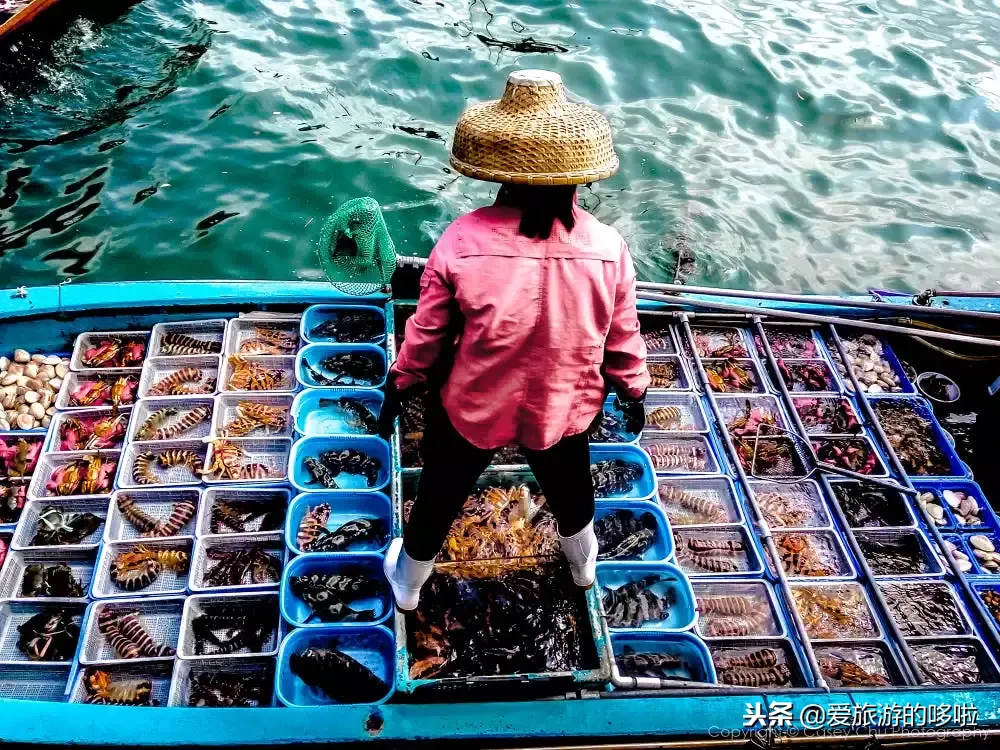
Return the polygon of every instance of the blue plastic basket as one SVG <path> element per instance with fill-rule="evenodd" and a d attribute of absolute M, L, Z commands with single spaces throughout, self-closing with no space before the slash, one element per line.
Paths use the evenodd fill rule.
<path fill-rule="evenodd" d="M 603 405 L 603 413 L 619 419 L 620 428 L 613 431 L 613 438 L 601 441 L 590 439 L 591 444 L 611 444 L 634 443 L 638 440 L 640 433 L 634 433 L 626 431 L 621 421 L 623 418 L 623 412 L 619 409 L 615 407 L 616 396 L 608 396 Z"/>
<path fill-rule="evenodd" d="M 616 498 L 624 497 L 629 498 L 648 499 L 652 497 L 656 491 L 655 474 L 652 464 L 648 455 L 637 446 L 630 445 L 596 444 L 590 446 L 590 458 L 592 466 L 599 461 L 621 459 L 639 464 L 643 470 L 642 476 L 635 480 L 631 490 L 625 493 L 617 494 L 610 496 Z"/>
<path fill-rule="evenodd" d="M 368 385 L 364 385 L 348 383 L 338 384 L 339 387 L 360 388 L 381 388 L 384 384 L 388 366 L 386 352 L 382 347 L 372 344 L 332 344 L 312 343 L 300 349 L 295 358 L 295 372 L 298 382 L 304 387 L 323 387 L 330 384 L 317 381 L 309 375 L 306 368 L 307 364 L 314 369 L 323 372 L 319 362 L 331 356 L 348 353 L 365 353 L 375 357 L 381 364 L 380 377 L 374 382 Z"/>
<path fill-rule="evenodd" d="M 921 492 L 931 492 L 937 497 L 937 503 L 943 508 L 948 524 L 937 527 L 943 531 L 983 533 L 991 532 L 1000 533 L 1000 521 L 978 484 L 971 481 L 939 480 L 913 481 L 914 488 Z M 957 519 L 942 494 L 946 490 L 960 491 L 966 493 L 975 499 L 979 507 L 982 522 L 977 525 L 962 525 Z"/>
<path fill-rule="evenodd" d="M 694 625 L 697 619 L 694 594 L 689 580 L 681 569 L 671 563 L 660 563 L 609 561 L 597 563 L 597 571 L 598 595 L 601 600 L 601 615 L 606 621 L 607 615 L 603 605 L 603 599 L 607 588 L 613 589 L 648 576 L 655 576 L 661 580 L 651 587 L 656 594 L 663 595 L 671 591 L 673 603 L 667 610 L 666 617 L 662 620 L 645 622 L 638 630 L 652 630 L 664 632 L 679 632 L 690 630 Z M 609 631 L 614 632 L 622 630 L 637 630 L 633 628 L 616 628 L 609 625 Z"/>
<path fill-rule="evenodd" d="M 908 377 L 898 358 L 884 339 L 879 339 L 882 346 L 882 356 L 899 379 L 902 391 L 892 395 L 907 395 L 916 393 L 915 387 Z M 830 361 L 841 378 L 846 392 L 853 395 L 853 389 L 849 375 L 840 373 L 836 365 L 836 358 L 837 350 L 835 345 L 827 336 L 823 336 L 822 343 L 826 350 L 826 357 Z M 844 335 L 838 328 L 838 334 L 844 339 Z"/>
<path fill-rule="evenodd" d="M 328 492 L 339 492 L 378 491 L 384 489 L 390 482 L 392 468 L 389 443 L 379 438 L 370 436 L 316 437 L 305 437 L 293 444 L 289 464 L 289 477 L 292 485 L 301 492 L 308 492 L 320 490 Z M 306 457 L 317 457 L 320 453 L 355 448 L 382 462 L 375 485 L 368 486 L 364 477 L 360 475 L 342 473 L 336 478 L 338 489 L 327 489 L 320 483 L 313 480 L 303 462 Z"/>
<path fill-rule="evenodd" d="M 383 392 L 369 388 L 309 388 L 298 393 L 291 407 L 291 414 L 294 421 L 296 431 L 304 436 L 355 435 L 372 434 L 366 432 L 361 428 L 348 425 L 344 410 L 337 406 L 320 407 L 320 400 L 348 398 L 359 400 L 377 418 L 381 410 L 384 399 Z"/>
<path fill-rule="evenodd" d="M 877 414 L 877 407 L 880 402 L 906 404 L 918 414 L 928 421 L 936 446 L 949 463 L 949 474 L 940 476 L 930 475 L 907 474 L 913 479 L 921 481 L 948 478 L 967 478 L 969 474 L 968 468 L 960 459 L 951 443 L 945 436 L 944 431 L 937 419 L 929 402 L 921 397 L 911 397 L 893 396 L 879 397 L 868 397 Z"/>
<path fill-rule="evenodd" d="M 394 660 L 395 644 L 392 632 L 384 626 L 328 627 L 295 629 L 283 642 L 279 651 L 275 682 L 277 698 L 285 705 L 291 707 L 302 707 L 336 705 L 334 701 L 319 690 L 309 687 L 290 670 L 290 658 L 292 654 L 299 653 L 310 647 L 323 648 L 335 648 L 351 657 L 369 669 L 386 683 L 388 692 L 374 704 L 382 704 L 394 694 Z"/>
<path fill-rule="evenodd" d="M 594 518 L 595 522 L 617 510 L 630 510 L 638 517 L 648 512 L 655 518 L 656 526 L 652 543 L 638 559 L 645 562 L 659 562 L 671 559 L 674 553 L 673 542 L 669 521 L 657 503 L 644 500 L 612 499 L 610 500 L 596 500 Z M 633 558 L 622 558 L 626 560 Z"/>
<path fill-rule="evenodd" d="M 299 549 L 296 539 L 298 529 L 305 514 L 309 509 L 325 502 L 331 506 L 330 518 L 326 527 L 333 530 L 352 520 L 359 518 L 378 518 L 384 522 L 387 533 L 386 543 L 376 546 L 369 543 L 362 543 L 351 547 L 347 552 L 351 553 L 384 551 L 388 547 L 392 526 L 392 504 L 388 496 L 380 492 L 350 492 L 321 491 L 299 494 L 292 502 L 286 515 L 285 534 L 286 547 L 295 555 L 340 554 L 345 553 L 312 553 Z"/>
<path fill-rule="evenodd" d="M 289 564 L 283 573 L 280 592 L 280 604 L 282 616 L 291 626 L 307 628 L 328 627 L 343 628 L 382 623 L 389 619 L 393 611 L 389 589 L 383 570 L 383 555 L 369 553 L 352 554 L 338 553 L 317 553 L 298 557 Z M 350 622 L 328 623 L 317 618 L 312 607 L 292 591 L 291 578 L 315 573 L 332 574 L 354 573 L 363 574 L 366 579 L 377 581 L 381 586 L 381 594 L 373 597 L 358 599 L 348 603 L 352 610 L 375 610 L 374 619 L 369 622 Z"/>
<path fill-rule="evenodd" d="M 338 314 L 360 311 L 373 312 L 382 317 L 382 328 L 383 332 L 379 340 L 370 343 L 384 345 L 386 340 L 386 315 L 382 308 L 374 305 L 345 304 L 343 305 L 314 305 L 307 308 L 303 313 L 300 324 L 300 337 L 308 343 L 339 343 L 332 339 L 318 335 L 312 335 L 311 331 L 319 325 L 338 316 Z"/>
<path fill-rule="evenodd" d="M 716 683 L 716 675 L 714 665 L 707 647 L 703 641 L 690 633 L 672 633 L 643 630 L 641 631 L 618 631 L 611 634 L 611 642 L 616 659 L 623 655 L 626 647 L 631 647 L 638 653 L 672 654 L 680 657 L 683 666 L 670 672 L 671 676 L 681 679 L 712 683 Z"/>

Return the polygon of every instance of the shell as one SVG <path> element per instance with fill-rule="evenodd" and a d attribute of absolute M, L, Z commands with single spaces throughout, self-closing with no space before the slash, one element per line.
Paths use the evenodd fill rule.
<path fill-rule="evenodd" d="M 975 550 L 992 553 L 996 551 L 996 548 L 993 542 L 987 536 L 980 534 L 969 536 L 969 543 Z"/>

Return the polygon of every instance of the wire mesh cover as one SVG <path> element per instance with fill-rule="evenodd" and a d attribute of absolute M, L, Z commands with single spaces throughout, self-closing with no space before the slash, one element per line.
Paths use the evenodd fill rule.
<path fill-rule="evenodd" d="M 327 278 L 336 288 L 345 293 L 360 296 L 373 294 L 389 283 L 396 268 L 396 253 L 378 202 L 368 196 L 345 202 L 327 219 L 321 230 L 319 240 L 319 258 Z"/>

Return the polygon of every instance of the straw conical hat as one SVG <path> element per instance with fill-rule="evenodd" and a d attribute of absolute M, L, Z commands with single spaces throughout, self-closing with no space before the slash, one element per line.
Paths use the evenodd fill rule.
<path fill-rule="evenodd" d="M 462 174 L 478 179 L 497 182 L 542 185 L 569 185 L 589 183 L 609 177 L 617 171 L 620 162 L 614 150 L 609 122 L 603 115 L 588 106 L 568 101 L 561 77 L 553 72 L 537 70 L 511 72 L 502 99 L 474 105 L 466 109 L 457 123 L 451 157 L 451 165 Z"/>

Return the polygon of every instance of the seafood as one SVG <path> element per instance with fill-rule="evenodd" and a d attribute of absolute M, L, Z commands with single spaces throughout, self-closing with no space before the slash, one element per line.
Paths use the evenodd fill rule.
<path fill-rule="evenodd" d="M 319 399 L 318 407 L 322 409 L 337 406 L 346 416 L 345 422 L 348 427 L 362 434 L 376 434 L 378 429 L 378 418 L 364 402 L 357 398 L 345 397 L 337 399 Z"/>
<path fill-rule="evenodd" d="M 385 375 L 383 364 L 379 358 L 367 352 L 348 352 L 331 356 L 321 361 L 317 368 L 306 361 L 304 364 L 310 377 L 320 386 L 346 385 L 371 386 L 381 381 Z"/>
<path fill-rule="evenodd" d="M 707 328 L 693 327 L 695 349 L 701 358 L 744 358 L 748 356 L 748 352 L 743 340 L 741 332 L 736 329 L 726 328 Z"/>
<path fill-rule="evenodd" d="M 971 559 L 955 542 L 948 539 L 943 539 L 943 549 L 945 554 L 953 558 L 959 570 L 964 573 L 968 573 L 972 571 L 972 564 Z M 938 554 L 943 564 L 947 561 L 939 550 Z"/>
<path fill-rule="evenodd" d="M 381 460 L 362 451 L 355 449 L 346 449 L 337 451 L 328 451 L 320 454 L 317 458 L 307 456 L 304 460 L 305 466 L 312 476 L 314 481 L 329 489 L 336 489 L 338 485 L 335 478 L 342 473 L 364 476 L 368 487 L 374 487 L 377 483 L 383 468 Z"/>
<path fill-rule="evenodd" d="M 263 463 L 252 461 L 243 449 L 237 444 L 227 440 L 213 440 L 212 463 L 198 474 L 210 476 L 217 480 L 240 480 L 263 479 L 269 478 L 276 479 L 283 477 L 283 473 Z"/>
<path fill-rule="evenodd" d="M 639 559 L 652 544 L 655 538 L 657 526 L 656 518 L 652 513 L 646 512 L 638 516 L 629 509 L 617 509 L 597 520 L 593 525 L 599 544 L 599 559 Z"/>
<path fill-rule="evenodd" d="M 736 438 L 733 442 L 738 457 L 744 470 L 753 478 L 805 476 L 806 472 L 791 440 L 784 438 Z"/>
<path fill-rule="evenodd" d="M 133 403 L 138 385 L 138 377 L 134 375 L 126 375 L 117 377 L 88 375 L 86 380 L 82 379 L 78 386 L 70 392 L 68 403 L 69 407 L 95 407 L 111 405 L 116 406 L 128 405 Z"/>
<path fill-rule="evenodd" d="M 192 395 L 197 394 L 212 394 L 215 390 L 216 378 L 208 374 L 200 368 L 190 367 L 185 367 L 174 371 L 165 377 L 155 382 L 148 390 L 148 396 Z"/>
<path fill-rule="evenodd" d="M 32 661 L 69 661 L 73 659 L 80 634 L 79 618 L 66 610 L 58 609 L 44 609 L 17 626 L 18 636 L 17 649 Z"/>
<path fill-rule="evenodd" d="M 11 478 L 23 478 L 31 476 L 35 468 L 41 451 L 43 440 L 18 437 L 12 437 L 6 438 L 0 437 L 0 476 L 5 476 Z"/>
<path fill-rule="evenodd" d="M 907 473 L 911 475 L 948 475 L 952 473 L 949 461 L 938 444 L 931 422 L 915 410 L 908 401 L 891 399 L 873 400 L 872 405 L 889 442 Z"/>
<path fill-rule="evenodd" d="M 812 398 L 796 397 L 793 401 L 794 406 L 808 434 L 856 434 L 861 432 L 862 428 L 849 401 L 839 397 Z"/>
<path fill-rule="evenodd" d="M 623 420 L 615 414 L 602 410 L 600 422 L 593 426 L 589 434 L 589 441 L 596 443 L 619 443 L 627 441 L 636 434 L 627 431 Z"/>
<path fill-rule="evenodd" d="M 165 569 L 180 575 L 187 574 L 190 558 L 186 551 L 173 549 L 153 548 L 140 544 L 130 550 L 119 552 L 111 562 L 110 577 L 113 583 L 127 591 L 141 590 L 153 584 Z"/>
<path fill-rule="evenodd" d="M 979 592 L 983 602 L 989 612 L 996 621 L 1000 624 L 1000 593 L 993 590 Z"/>
<path fill-rule="evenodd" d="M 814 359 L 820 356 L 818 348 L 811 333 L 780 329 L 766 329 L 765 334 L 775 357 L 784 357 L 808 359 Z M 762 357 L 766 356 L 766 349 L 759 335 L 755 335 L 754 340 L 758 351 Z"/>
<path fill-rule="evenodd" d="M 193 673 L 190 679 L 187 702 L 188 707 L 232 708 L 239 707 L 245 708 L 266 706 L 270 703 L 273 687 L 273 669 L 267 668 L 256 672 L 238 671 L 209 671 Z"/>
<path fill-rule="evenodd" d="M 776 433 L 781 426 L 778 413 L 768 408 L 761 406 L 756 406 L 748 398 L 744 404 L 743 410 L 727 421 L 726 429 L 733 438 L 739 438 L 754 437 L 758 435 L 767 435 Z"/>
<path fill-rule="evenodd" d="M 663 430 L 676 430 L 680 429 L 683 423 L 684 413 L 680 408 L 676 406 L 670 405 L 655 407 L 646 412 L 646 420 L 645 424 L 647 428 Z"/>
<path fill-rule="evenodd" d="M 199 614 L 192 618 L 191 623 L 196 655 L 220 655 L 263 652 L 276 633 L 278 618 L 277 604 L 273 601 L 252 601 L 239 604 L 205 604 Z"/>
<path fill-rule="evenodd" d="M 719 680 L 723 684 L 751 687 L 777 687 L 789 685 L 792 679 L 792 674 L 782 650 L 768 647 L 757 649 L 713 647 L 712 654 Z"/>
<path fill-rule="evenodd" d="M 707 467 L 707 459 L 704 445 L 698 440 L 693 440 L 673 439 L 675 440 L 655 440 L 643 442 L 642 446 L 649 456 L 655 469 L 665 471 L 705 471 Z"/>
<path fill-rule="evenodd" d="M 831 484 L 836 499 L 846 517 L 851 528 L 908 526 L 911 522 L 903 497 L 897 493 L 866 486 L 859 482 L 837 482 Z"/>
<path fill-rule="evenodd" d="M 849 649 L 835 648 L 817 650 L 818 662 L 824 677 L 834 687 L 888 687 L 892 685 L 881 651 L 875 647 L 857 647 Z M 860 663 L 862 659 L 866 662 L 867 668 Z M 848 652 L 844 656 L 839 652 Z"/>
<path fill-rule="evenodd" d="M 594 486 L 595 497 L 600 498 L 626 494 L 632 491 L 635 482 L 643 476 L 643 469 L 641 465 L 634 462 L 616 458 L 617 459 L 603 460 L 591 465 L 591 474 Z"/>
<path fill-rule="evenodd" d="M 107 671 L 94 667 L 88 667 L 84 673 L 83 682 L 86 693 L 85 702 L 91 704 L 130 706 L 145 706 L 154 705 L 152 701 L 152 680 L 147 677 L 140 677 L 128 679 L 114 679 Z"/>
<path fill-rule="evenodd" d="M 416 611 L 405 613 L 410 676 L 415 679 L 519 674 L 537 672 L 565 672 L 583 668 L 596 663 L 586 653 L 593 645 L 583 591 L 573 584 L 568 568 L 560 559 L 545 562 L 519 560 L 478 563 L 453 563 L 437 569 L 423 588 L 420 605 Z"/>
<path fill-rule="evenodd" d="M 775 649 L 769 648 L 763 648 L 741 654 L 734 654 L 727 657 L 723 663 L 719 665 L 719 669 L 728 669 L 740 667 L 751 669 L 766 669 L 772 667 L 777 666 L 779 662 L 779 653 Z"/>
<path fill-rule="evenodd" d="M 641 334 L 643 340 L 649 353 L 673 353 L 675 349 L 669 330 L 664 328 L 651 331 L 643 331 Z"/>
<path fill-rule="evenodd" d="M 839 334 L 848 357 L 848 363 L 858 379 L 862 391 L 871 394 L 903 392 L 901 381 L 886 356 L 882 342 L 876 337 L 870 334 L 847 335 Z M 841 375 L 847 376 L 847 372 L 832 339 L 829 335 L 826 339 L 831 357 Z M 854 389 L 849 379 L 845 377 L 845 384 L 849 390 Z"/>
<path fill-rule="evenodd" d="M 72 512 L 52 506 L 46 506 L 40 512 L 37 522 L 37 529 L 31 543 L 32 546 L 50 546 L 78 544 L 99 529 L 105 520 L 89 512 Z"/>
<path fill-rule="evenodd" d="M 198 406 L 182 412 L 177 407 L 167 407 L 159 409 L 151 413 L 136 434 L 136 439 L 158 441 L 174 439 L 181 437 L 208 419 L 211 415 L 212 409 L 207 406 Z"/>
<path fill-rule="evenodd" d="M 290 584 L 292 592 L 312 608 L 313 612 L 307 621 L 316 618 L 324 622 L 370 622 L 376 619 L 376 609 L 357 609 L 350 607 L 351 603 L 360 599 L 371 599 L 385 596 L 386 588 L 382 581 L 374 580 L 363 571 L 346 570 L 341 573 L 315 574 L 291 577 Z"/>
<path fill-rule="evenodd" d="M 931 567 L 916 535 L 912 533 L 905 533 L 897 535 L 877 535 L 871 532 L 860 532 L 856 534 L 857 543 L 873 572 L 877 576 L 908 575 L 931 572 Z"/>
<path fill-rule="evenodd" d="M 677 670 L 686 670 L 689 674 L 691 669 L 680 656 L 672 653 L 661 653 L 637 652 L 631 645 L 625 645 L 621 655 L 616 656 L 616 661 L 621 672 L 624 676 L 639 677 L 648 677 L 664 679 L 678 679 Z"/>
<path fill-rule="evenodd" d="M 316 338 L 324 338 L 340 343 L 379 343 L 385 336 L 385 324 L 381 315 L 374 311 L 355 311 L 337 312 L 334 316 L 313 327 L 310 331 L 310 336 Z"/>
<path fill-rule="evenodd" d="M 792 586 L 792 596 L 796 607 L 804 623 L 809 637 L 819 639 L 870 638 L 878 636 L 878 627 L 869 608 L 862 588 L 856 584 L 831 584 L 820 586 Z"/>
<path fill-rule="evenodd" d="M 825 362 L 818 360 L 799 362 L 787 362 L 778 358 L 777 368 L 788 390 L 794 392 L 808 391 L 812 392 L 836 390 L 836 386 L 831 373 Z"/>
<path fill-rule="evenodd" d="M 224 437 L 243 437 L 248 436 L 261 429 L 265 435 L 281 432 L 287 426 L 288 412 L 287 408 L 251 401 L 240 401 L 237 405 L 236 416 L 221 427 L 220 434 Z"/>
<path fill-rule="evenodd" d="M 401 458 L 403 466 L 409 468 L 422 466 L 421 445 L 426 424 L 426 397 L 419 393 L 404 404 L 400 416 Z M 495 457 L 494 462 L 500 462 Z"/>
<path fill-rule="evenodd" d="M 6 558 L 9 549 L 7 541 L 0 537 L 0 566 L 2 566 Z"/>
<path fill-rule="evenodd" d="M 283 330 L 279 327 L 258 325 L 253 328 L 253 336 L 244 340 L 240 343 L 239 350 L 242 354 L 284 355 L 295 354 L 299 346 L 299 339 L 298 332 L 290 329 Z"/>
<path fill-rule="evenodd" d="M 662 596 L 651 589 L 662 580 L 657 575 L 650 575 L 615 588 L 606 588 L 601 598 L 609 627 L 634 628 L 641 627 L 644 623 L 660 621 L 668 617 L 671 608 L 675 603 L 675 594 L 673 588 L 668 588 Z"/>
<path fill-rule="evenodd" d="M 289 661 L 290 670 L 307 685 L 322 692 L 331 699 L 340 703 L 368 703 L 376 701 L 383 697 L 389 690 L 387 683 L 365 666 L 346 653 L 336 650 L 338 643 L 334 640 L 330 640 L 331 648 L 310 647 L 301 652 L 292 654 Z"/>
<path fill-rule="evenodd" d="M 268 552 L 259 544 L 250 544 L 238 549 L 219 548 L 207 549 L 207 558 L 210 564 L 203 573 L 204 585 L 210 587 L 264 585 L 277 583 L 281 578 L 282 562 L 280 557 Z"/>
<path fill-rule="evenodd" d="M 234 500 L 216 500 L 210 511 L 210 531 L 214 534 L 258 532 L 274 531 L 281 528 L 284 522 L 285 508 L 284 503 L 279 497 L 271 499 L 246 501 Z"/>
<path fill-rule="evenodd" d="M 842 572 L 842 560 L 830 535 L 821 534 L 785 533 L 774 536 L 785 573 L 790 576 L 817 577 L 835 576 Z"/>
<path fill-rule="evenodd" d="M 911 651 L 921 671 L 922 685 L 947 685 L 978 684 L 985 681 L 980 668 L 980 656 L 977 646 L 970 644 L 952 644 L 937 643 L 933 644 L 911 644 Z"/>
<path fill-rule="evenodd" d="M 677 388 L 683 386 L 683 378 L 678 363 L 672 360 L 664 361 L 647 361 L 647 367 L 651 380 L 650 387 L 655 389 L 659 388 L 664 389 Z"/>
<path fill-rule="evenodd" d="M 145 342 L 123 337 L 111 336 L 103 337 L 96 335 L 90 337 L 92 341 L 90 346 L 84 350 L 81 356 L 81 361 L 84 367 L 91 368 L 136 367 L 141 366 L 145 355 Z"/>
<path fill-rule="evenodd" d="M 185 449 L 169 449 L 159 452 L 147 451 L 137 455 L 134 462 L 133 471 L 133 481 L 139 485 L 167 484 L 172 483 L 165 479 L 161 479 L 154 470 L 154 465 L 159 465 L 164 470 L 177 467 L 184 467 L 194 476 L 201 475 L 203 464 L 201 457 L 194 451 Z"/>
<path fill-rule="evenodd" d="M 880 583 L 879 587 L 894 619 L 905 636 L 960 635 L 966 632 L 967 626 L 949 585 L 937 582 L 929 582 L 916 585 L 910 585 L 890 583 Z"/>
<path fill-rule="evenodd" d="M 136 611 L 127 611 L 106 607 L 100 611 L 97 619 L 98 629 L 109 645 L 121 659 L 169 657 L 175 655 L 175 649 L 169 645 L 156 643 L 142 624 Z"/>
<path fill-rule="evenodd" d="M 943 489 L 940 494 L 956 519 L 961 526 L 980 526 L 984 524 L 979 503 L 973 495 L 964 491 L 953 489 Z"/>
<path fill-rule="evenodd" d="M 351 545 L 369 543 L 379 548 L 386 542 L 388 531 L 385 524 L 380 518 L 357 518 L 346 523 L 331 532 L 325 528 L 321 528 L 315 540 L 309 546 L 302 549 L 312 552 L 328 552 L 345 551 L 350 549 Z"/>
<path fill-rule="evenodd" d="M 91 419 L 75 416 L 68 419 L 63 423 L 63 439 L 61 445 L 61 450 L 85 450 L 106 449 L 119 447 L 124 441 L 126 427 L 129 420 L 129 415 L 119 413 L 115 407 L 110 415 Z"/>
<path fill-rule="evenodd" d="M 747 558 L 745 546 L 742 536 L 738 533 L 717 537 L 689 535 L 674 532 L 677 561 L 685 569 L 694 569 L 693 573 L 722 573 L 739 572 L 747 569 Z"/>
<path fill-rule="evenodd" d="M 285 370 L 269 368 L 257 362 L 238 355 L 230 355 L 228 361 L 233 370 L 227 386 L 227 390 L 246 391 L 268 391 L 280 389 L 286 380 L 287 376 Z"/>
<path fill-rule="evenodd" d="M 161 356 L 203 355 L 218 354 L 222 348 L 221 341 L 206 340 L 180 333 L 168 332 L 161 338 L 160 352 Z"/>
<path fill-rule="evenodd" d="M 736 667 L 724 670 L 719 673 L 719 679 L 725 684 L 739 685 L 750 687 L 777 686 L 787 684 L 791 678 L 791 673 L 787 665 L 780 664 L 776 666 L 763 669 L 740 668 Z"/>
<path fill-rule="evenodd" d="M 714 523 L 727 523 L 731 520 L 726 507 L 720 500 L 680 488 L 667 482 L 661 482 L 658 487 L 659 503 L 666 513 L 670 522 L 677 525 L 707 524 Z"/>
<path fill-rule="evenodd" d="M 754 495 L 758 505 L 766 521 L 774 527 L 807 527 L 816 525 L 819 518 L 812 498 L 809 494 L 791 489 L 755 491 Z"/>
<path fill-rule="evenodd" d="M 1000 552 L 997 552 L 998 545 L 995 537 L 989 537 L 983 534 L 974 534 L 967 538 L 970 547 L 980 567 L 987 573 L 995 574 L 1000 572 Z"/>
<path fill-rule="evenodd" d="M 28 564 L 22 574 L 21 597 L 41 597 L 82 598 L 85 594 L 81 583 L 68 565 L 62 564 L 47 565 L 39 564 Z"/>
<path fill-rule="evenodd" d="M 765 597 L 733 594 L 713 595 L 697 593 L 697 606 L 699 613 L 699 629 L 706 637 L 730 637 L 758 635 L 765 635 L 765 627 L 769 628 L 772 621 L 770 606 Z"/>
<path fill-rule="evenodd" d="M 720 393 L 749 393 L 758 390 L 758 383 L 753 364 L 750 360 L 723 359 L 704 363 L 704 369 L 709 385 L 713 391 Z"/>
<path fill-rule="evenodd" d="M 325 526 L 329 519 L 331 509 L 329 504 L 324 503 L 309 508 L 304 515 L 297 531 L 296 542 L 299 549 L 308 550 L 319 535 L 321 531 L 325 530 Z"/>
<path fill-rule="evenodd" d="M 117 499 L 117 505 L 125 519 L 138 529 L 141 536 L 159 538 L 174 536 L 193 518 L 196 508 L 194 504 L 188 501 L 180 501 L 173 504 L 168 518 L 164 521 L 158 520 L 138 508 L 133 497 L 127 494 L 120 494 Z"/>
<path fill-rule="evenodd" d="M 46 485 L 46 493 L 50 496 L 90 495 L 110 493 L 117 465 L 116 460 L 103 458 L 99 453 L 86 458 L 76 459 L 56 468 L 52 473 Z"/>
<path fill-rule="evenodd" d="M 813 440 L 812 444 L 820 461 L 858 473 L 868 475 L 876 473 L 881 469 L 880 463 L 869 443 L 864 438 L 827 438 L 820 440 Z"/>

